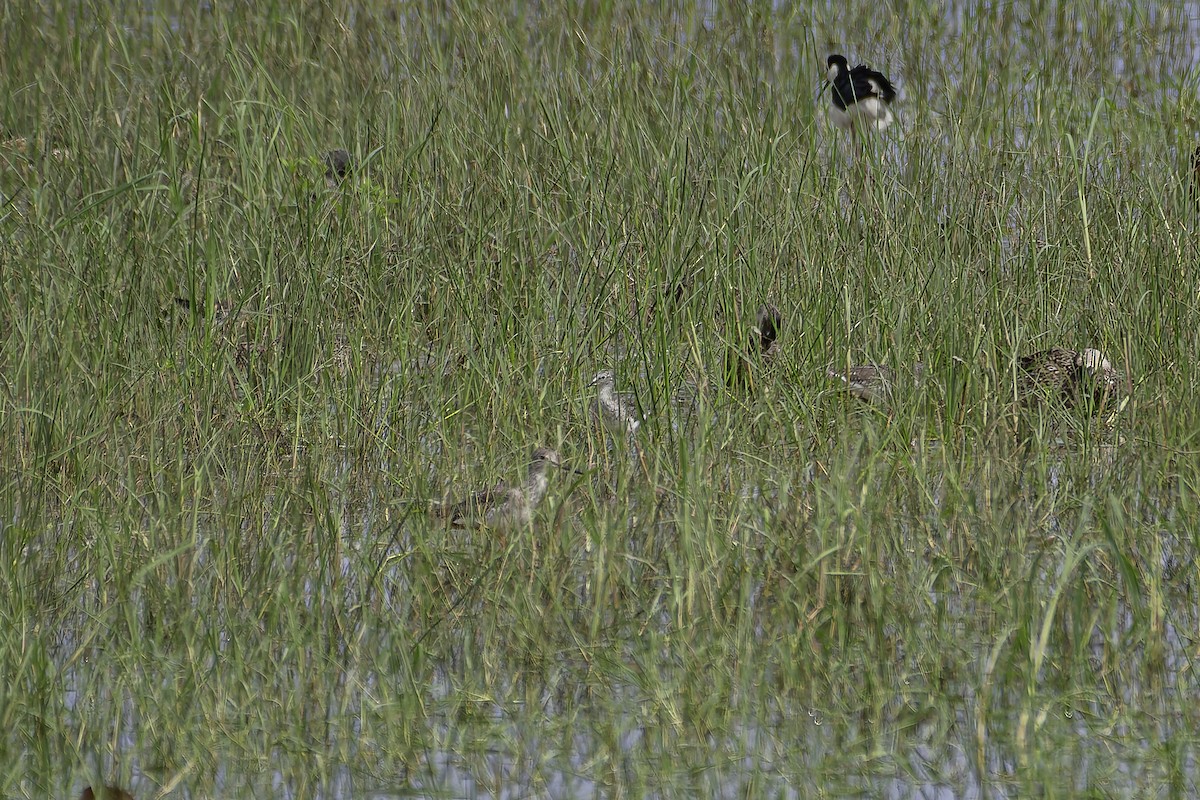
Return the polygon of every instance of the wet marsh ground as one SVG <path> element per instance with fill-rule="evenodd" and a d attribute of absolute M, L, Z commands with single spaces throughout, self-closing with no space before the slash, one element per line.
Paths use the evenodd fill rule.
<path fill-rule="evenodd" d="M 0 760 L 3 797 L 70 797 L 103 781 L 147 797 L 1193 796 L 1199 708 L 1192 660 L 1200 633 L 1197 210 L 1189 157 L 1200 138 L 1195 6 L 913 5 L 883 20 L 872 3 L 650 9 L 639 3 L 587 3 L 563 9 L 487 4 L 133 5 L 97 2 L 60 12 L 11 4 L 0 11 L 0 240 Z M 1126 401 L 1098 412 L 1015 402 L 1017 358 L 1053 345 L 1103 348 L 1129 379 Z M 827 124 L 820 84 L 829 51 L 872 63 L 901 87 L 897 125 L 859 150 Z M 427 509 L 499 480 L 520 480 L 534 446 L 554 447 L 565 460 L 527 529 L 451 530 Z M 846 396 L 826 370 L 877 362 L 905 375 L 920 360 L 926 375 L 873 407 Z M 647 417 L 630 442 L 594 424 L 592 376 L 606 368 Z M 762 302 L 781 310 L 776 353 L 729 386 L 727 352 L 744 352 Z M 354 158 L 348 175 L 330 183 L 321 154 L 340 147 Z"/>

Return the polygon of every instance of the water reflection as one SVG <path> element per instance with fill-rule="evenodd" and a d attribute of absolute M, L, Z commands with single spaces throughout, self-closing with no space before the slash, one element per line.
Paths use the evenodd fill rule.
<path fill-rule="evenodd" d="M 1137 460 L 1158 444 L 1077 444 L 983 465 L 986 455 L 941 443 L 821 451 L 779 446 L 757 460 L 722 442 L 725 471 L 698 477 L 679 467 L 670 488 L 626 499 L 631 463 L 549 500 L 534 542 L 460 538 L 393 502 L 432 496 L 446 476 L 446 419 L 490 447 L 487 415 L 437 406 L 460 361 L 492 345 L 484 326 L 457 343 L 407 357 L 370 384 L 380 415 L 366 423 L 336 404 L 325 410 L 384 444 L 359 461 L 362 440 L 338 441 L 336 466 L 302 463 L 319 477 L 253 495 L 258 453 L 225 471 L 196 457 L 194 483 L 160 489 L 186 508 L 174 522 L 149 501 L 126 541 L 157 540 L 136 553 L 141 574 L 70 576 L 104 601 L 73 618 L 71 630 L 47 646 L 42 629 L 31 630 L 29 652 L 49 649 L 66 714 L 84 723 L 102 707 L 124 709 L 109 749 L 146 755 L 107 771 L 133 776 L 137 790 L 161 775 L 186 781 L 194 765 L 173 763 L 171 725 L 216 729 L 222 741 L 250 733 L 249 755 L 199 741 L 219 790 L 327 797 L 859 796 L 1028 797 L 1040 786 L 1134 796 L 1164 777 L 1190 790 L 1198 777 L 1192 752 L 1191 656 L 1200 613 L 1195 600 L 1195 509 L 1186 487 L 1151 485 Z M 722 198 L 702 187 L 768 171 L 736 147 L 751 131 L 778 124 L 779 158 L 808 153 L 830 186 L 846 163 L 826 151 L 807 97 L 778 97 L 781 77 L 812 70 L 814 98 L 821 57 L 858 30 L 857 57 L 887 65 L 902 87 L 904 133 L 876 154 L 899 182 L 881 194 L 899 208 L 916 198 L 960 224 L 993 283 L 1035 279 L 1039 253 L 1077 246 L 1057 214 L 1080 198 L 1047 198 L 1025 153 L 1040 148 L 1047 114 L 1062 115 L 1072 136 L 1050 149 L 1077 172 L 1085 194 L 1152 171 L 1167 177 L 1192 149 L 1167 130 L 1149 163 L 1087 136 L 1093 113 L 1144 113 L 1179 104 L 1197 64 L 1198 5 L 1050 7 L 1045 22 L 1015 3 L 955 3 L 935 14 L 915 9 L 902 36 L 878 24 L 879 8 L 828 1 L 798 8 L 776 1 L 768 12 L 710 1 L 630 23 L 616 54 L 594 51 L 587 16 L 548 19 L 514 2 L 492 23 L 528 26 L 550 72 L 611 84 L 613 64 L 637 64 L 636 81 L 678 87 L 687 104 L 702 106 L 718 152 L 698 155 L 676 186 L 692 206 Z M 563 328 L 591 326 L 598 284 L 623 283 L 627 262 L 693 266 L 689 248 L 587 229 L 605 209 L 585 208 L 546 267 L 553 296 L 571 294 Z M 412 4 L 399 9 L 403 38 L 370 32 L 387 82 L 422 80 L 410 71 L 444 49 L 449 80 L 470 83 L 487 49 L 464 46 L 461 32 Z M 703 436 L 736 428 L 742 406 L 704 404 L 716 392 L 696 382 L 681 398 L 661 391 L 668 367 L 631 369 L 672 448 L 704 465 Z M 122 630 L 91 633 L 112 604 L 122 607 L 121 625 L 162 631 L 171 654 L 124 652 Z M 623 307 L 600 360 L 643 358 L 642 331 Z M 125 694 L 135 678 L 162 684 L 178 709 L 134 709 Z M 739 195 L 722 228 L 695 237 L 711 248 L 762 204 Z M 15 561 L 35 560 L 17 509 L 2 529 Z M 979 169 L 977 198 L 935 178 L 947 168 Z M 53 574 L 32 588 L 48 606 L 79 593 Z M 633 204 L 628 216 L 648 229 L 670 216 L 669 197 L 651 211 Z M 1095 84 L 1103 74 L 1106 91 L 1055 104 L 1055 87 Z M 87 634 L 109 641 L 105 672 L 92 673 Z M 719 290 L 729 275 L 687 272 L 695 293 Z M 781 264 L 780 285 L 822 281 L 799 272 L 824 266 Z M 305 792 L 294 787 L 314 753 L 330 760 Z M 238 650 L 262 673 L 221 682 Z M 196 640 L 180 621 L 153 617 L 163 607 L 195 611 Z M 362 474 L 392 471 L 418 485 L 362 484 Z M 227 763 L 240 757 L 269 765 L 260 781 Z M 557 354 L 538 361 L 539 384 L 563 370 Z M 731 62 L 725 82 L 704 83 L 720 58 Z M 298 656 L 285 631 L 315 631 Z M 690 332 L 702 341 L 716 337 L 715 323 L 697 321 Z M 1154 215 L 1134 206 L 1122 220 L 1135 228 Z M 761 479 L 770 458 L 780 460 L 785 478 Z M 351 32 L 368 15 L 355 8 L 341 21 Z M 48 538 L 70 540 L 78 530 L 63 523 Z M 800 229 L 788 220 L 774 250 Z M 193 720 L 194 708 L 215 709 L 216 719 Z"/>

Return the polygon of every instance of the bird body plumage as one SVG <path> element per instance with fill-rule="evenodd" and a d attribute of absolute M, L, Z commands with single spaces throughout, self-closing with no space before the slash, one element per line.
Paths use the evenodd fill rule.
<path fill-rule="evenodd" d="M 614 371 L 605 369 L 597 373 L 589 385 L 597 387 L 598 391 L 593 411 L 605 427 L 613 434 L 624 436 L 631 436 L 636 433 L 643 420 L 632 397 L 616 392 Z"/>
<path fill-rule="evenodd" d="M 561 459 L 557 452 L 549 448 L 539 447 L 533 451 L 525 483 L 516 486 L 501 482 L 488 489 L 475 492 L 457 503 L 435 505 L 434 510 L 437 515 L 447 520 L 455 527 L 484 527 L 502 530 L 512 530 L 528 526 L 532 522 L 533 509 L 539 504 L 546 493 L 549 483 L 547 472 L 550 466 L 561 467 Z"/>
<path fill-rule="evenodd" d="M 833 54 L 827 58 L 827 74 L 832 93 L 831 118 L 837 127 L 850 131 L 860 124 L 882 131 L 892 123 L 894 118 L 889 106 L 896 98 L 896 89 L 889 79 L 881 73 L 862 64 L 851 68 L 843 55 Z"/>

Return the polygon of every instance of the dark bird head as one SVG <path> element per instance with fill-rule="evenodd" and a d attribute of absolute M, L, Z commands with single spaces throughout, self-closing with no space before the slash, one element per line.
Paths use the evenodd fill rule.
<path fill-rule="evenodd" d="M 339 181 L 345 178 L 352 168 L 352 160 L 350 155 L 345 149 L 336 149 L 325 153 L 323 157 L 323 162 L 326 167 L 326 171 L 325 175 L 328 180 L 334 180 Z"/>
<path fill-rule="evenodd" d="M 826 79 L 823 83 L 819 96 L 824 94 L 829 88 L 834 80 L 840 75 L 849 71 L 849 66 L 846 58 L 839 54 L 830 54 L 827 59 L 827 68 Z"/>
<path fill-rule="evenodd" d="M 119 788 L 108 786 L 101 786 L 98 791 L 94 791 L 90 785 L 84 789 L 79 800 L 133 800 L 132 795 Z"/>
<path fill-rule="evenodd" d="M 781 313 L 773 303 L 766 303 L 758 309 L 755 328 L 759 338 L 760 352 L 767 352 L 777 339 L 782 325 Z"/>

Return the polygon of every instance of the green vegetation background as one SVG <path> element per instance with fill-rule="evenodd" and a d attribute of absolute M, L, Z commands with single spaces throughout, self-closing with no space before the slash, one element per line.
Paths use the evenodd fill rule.
<path fill-rule="evenodd" d="M 139 797 L 436 795 L 773 796 L 946 790 L 1024 796 L 1185 796 L 1195 792 L 1198 426 L 1197 208 L 1188 186 L 1197 126 L 1195 24 L 1169 4 L 895 4 L 737 4 L 715 10 L 640 3 L 365 3 L 4 3 L 0 14 L 0 722 L 0 795 L 66 798 L 101 778 L 132 786 Z M 1099 419 L 1012 404 L 1016 357 L 1055 344 L 1104 348 L 1134 389 L 1122 413 Z M 521 473 L 531 447 L 553 445 L 586 476 L 558 476 L 531 529 L 508 538 L 443 528 L 423 514 L 426 503 Z M 902 87 L 898 126 L 860 150 L 828 128 L 818 95 L 826 53 L 838 51 L 884 70 Z M 881 409 L 846 402 L 824 370 L 870 360 L 903 370 L 925 361 L 932 380 Z M 587 380 L 608 366 L 650 415 L 633 452 L 589 423 Z M 744 347 L 757 305 L 771 298 L 783 311 L 782 355 L 740 392 L 722 379 L 727 349 Z M 342 185 L 327 187 L 319 155 L 345 146 L 357 167 Z"/>

